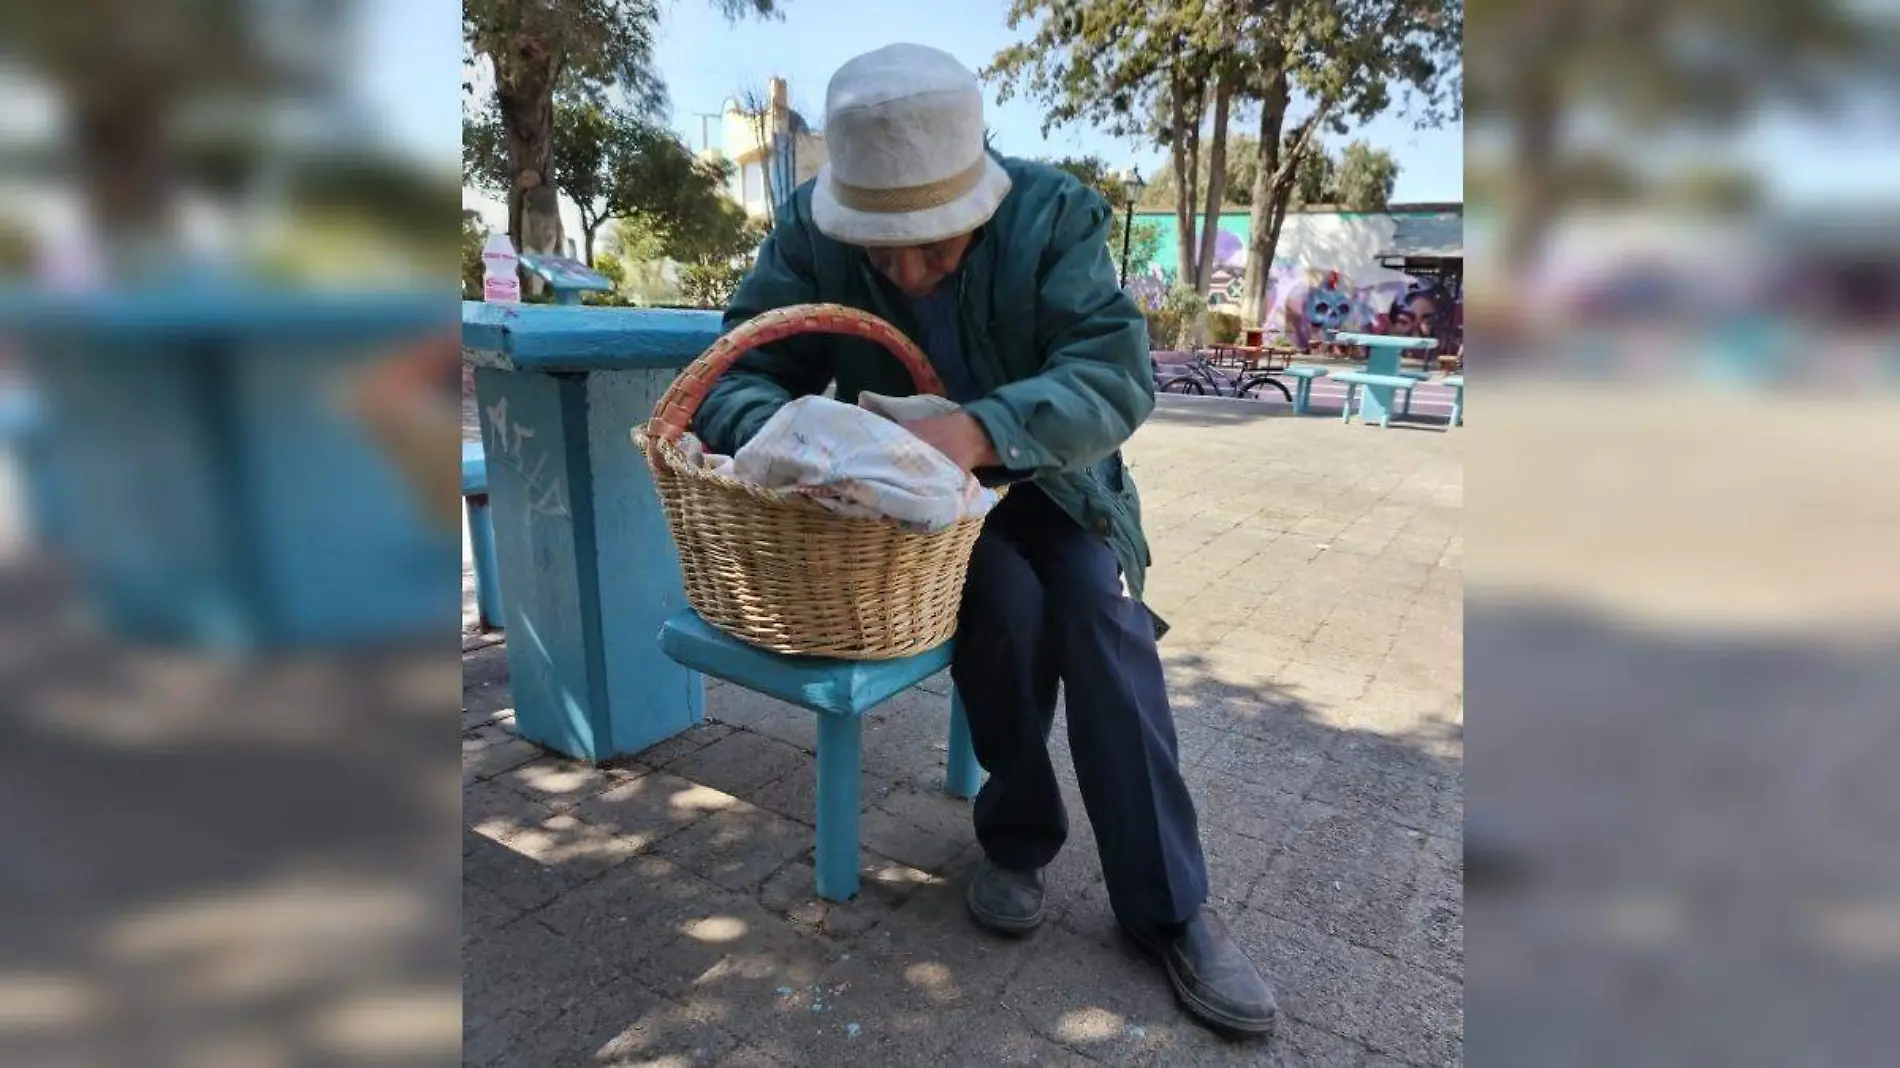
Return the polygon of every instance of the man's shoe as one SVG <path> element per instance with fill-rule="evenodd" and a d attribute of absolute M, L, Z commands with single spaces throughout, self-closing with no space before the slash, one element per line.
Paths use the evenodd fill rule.
<path fill-rule="evenodd" d="M 1041 870 L 1018 872 L 1000 867 L 985 858 L 972 878 L 966 894 L 966 902 L 971 915 L 979 924 L 1000 933 L 1022 935 L 1033 931 L 1043 921 L 1045 884 Z"/>
<path fill-rule="evenodd" d="M 1240 1035 L 1271 1034 L 1276 1022 L 1277 1007 L 1273 991 L 1242 949 L 1236 944 L 1217 915 L 1204 907 L 1175 933 L 1125 926 L 1124 930 L 1136 944 L 1161 960 L 1179 999 L 1191 1014 L 1220 1030 Z"/>

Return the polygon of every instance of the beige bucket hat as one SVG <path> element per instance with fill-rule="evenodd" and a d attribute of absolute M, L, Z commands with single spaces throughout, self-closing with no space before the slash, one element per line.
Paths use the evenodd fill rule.
<path fill-rule="evenodd" d="M 818 230 L 835 240 L 859 246 L 898 246 L 930 243 L 974 230 L 990 218 L 1010 188 L 1009 176 L 984 146 L 983 95 L 976 76 L 950 54 L 921 44 L 893 44 L 847 61 L 827 86 L 825 134 L 829 159 L 816 178 L 811 208 Z"/>

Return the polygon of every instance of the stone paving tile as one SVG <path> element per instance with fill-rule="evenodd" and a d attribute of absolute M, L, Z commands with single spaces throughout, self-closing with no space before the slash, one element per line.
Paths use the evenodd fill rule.
<path fill-rule="evenodd" d="M 1286 851 L 1322 858 L 1343 870 L 1393 877 L 1395 873 L 1407 873 L 1418 869 L 1428 836 L 1419 831 L 1363 814 L 1309 800 L 1300 808 L 1297 822 L 1286 838 Z"/>
<path fill-rule="evenodd" d="M 1051 1066 L 1055 1068 L 1085 1068 L 1098 1063 L 1040 1035 L 1021 1016 L 1008 1012 L 997 1012 L 989 1015 L 980 1027 L 974 1027 L 958 1038 L 936 1063 L 944 1068 L 968 1068 L 972 1066 Z"/>
<path fill-rule="evenodd" d="M 734 728 L 710 720 L 638 753 L 635 760 L 642 765 L 653 768 L 662 768 L 734 733 Z M 711 692 L 709 683 L 709 701 Z"/>
<path fill-rule="evenodd" d="M 930 872 L 942 872 L 974 839 L 974 831 L 966 827 L 946 835 L 941 828 L 929 829 L 920 826 L 880 805 L 871 805 L 862 815 L 860 831 L 864 846 L 909 865 Z"/>
<path fill-rule="evenodd" d="M 464 879 L 462 889 L 462 928 L 465 939 L 480 937 L 482 933 L 502 928 L 522 915 L 522 911 L 493 892 L 478 884 Z"/>
<path fill-rule="evenodd" d="M 790 862 L 763 882 L 758 895 L 762 906 L 808 929 L 840 941 L 852 940 L 879 924 L 899 908 L 921 887 L 929 884 L 938 877 L 870 852 L 861 855 L 859 894 L 848 902 L 831 902 L 817 898 L 814 867 L 808 858 Z"/>
<path fill-rule="evenodd" d="M 545 805 L 555 812 L 569 811 L 580 801 L 645 772 L 644 768 L 622 769 L 599 768 L 557 755 L 548 755 L 500 773 L 495 779 L 520 793 Z"/>
<path fill-rule="evenodd" d="M 677 1064 L 714 1064 L 739 1044 L 737 1039 L 719 1023 L 691 1007 L 661 999 L 640 982 L 622 978 L 596 992 L 596 996 L 557 1019 L 522 1037 L 506 1057 L 494 1063 L 532 1068 L 561 1065 L 618 1066 Z"/>
<path fill-rule="evenodd" d="M 462 774 L 464 784 L 490 779 L 512 769 L 547 755 L 547 751 L 531 742 L 491 725 L 464 736 L 462 742 Z"/>
<path fill-rule="evenodd" d="M 487 1019 L 507 1029 L 505 1035 L 485 1034 L 482 1041 L 510 1052 L 524 1037 L 578 1007 L 599 1000 L 599 991 L 627 978 L 627 972 L 611 956 L 598 952 L 595 947 L 552 930 L 530 915 L 464 944 L 463 973 L 464 1014 L 471 1020 Z"/>
<path fill-rule="evenodd" d="M 707 697 L 707 715 L 710 719 L 729 726 L 762 734 L 814 753 L 816 746 L 816 714 L 738 686 L 727 684 L 715 691 L 709 690 Z"/>
<path fill-rule="evenodd" d="M 712 883 L 733 891 L 744 891 L 757 887 L 761 882 L 788 861 L 813 849 L 812 828 L 738 800 L 669 836 L 655 846 L 655 852 Z"/>
<path fill-rule="evenodd" d="M 1410 769 L 1366 760 L 1328 760 L 1307 788 L 1306 797 L 1343 809 L 1359 812 L 1409 828 L 1428 831 L 1435 827 L 1445 783 L 1442 778 L 1420 774 Z"/>
<path fill-rule="evenodd" d="M 540 824 L 557 813 L 552 807 L 510 788 L 503 782 L 490 780 L 471 783 L 463 791 L 463 826 L 497 842 L 504 842 Z"/>
<path fill-rule="evenodd" d="M 1283 853 L 1276 857 L 1247 900 L 1254 910 L 1302 925 L 1393 957 L 1410 941 L 1411 929 L 1407 924 L 1415 892 L 1408 883 L 1339 864 L 1326 856 L 1303 853 Z"/>
<path fill-rule="evenodd" d="M 1001 996 L 1002 1005 L 1018 1013 L 1042 1036 L 1103 1064 L 1146 1064 L 1181 1029 L 1194 1026 L 1183 1018 L 1175 1005 L 1173 992 L 1159 966 L 1129 950 L 1076 936 L 1059 929 L 1040 932 L 1035 954 L 1015 975 Z"/>
<path fill-rule="evenodd" d="M 1282 1019 L 1277 1023 L 1274 1034 L 1266 1039 L 1229 1039 L 1202 1028 L 1185 1028 L 1180 1031 L 1177 1040 L 1162 1050 L 1150 1064 L 1154 1068 L 1206 1068 L 1247 1065 L 1263 1068 L 1362 1068 L 1374 1054 L 1360 1044 L 1297 1021 Z"/>
<path fill-rule="evenodd" d="M 544 926 L 589 947 L 589 951 L 612 959 L 623 973 L 632 974 L 658 950 L 673 943 L 683 932 L 683 925 L 709 907 L 722 904 L 737 909 L 750 903 L 749 898 L 712 885 L 660 857 L 639 856 L 593 881 L 573 887 L 534 913 L 532 917 Z"/>
<path fill-rule="evenodd" d="M 649 844 L 645 836 L 618 834 L 606 828 L 584 822 L 570 813 L 559 813 L 535 826 L 521 830 L 503 841 L 509 849 L 578 882 L 590 880 L 641 853 Z"/>
<path fill-rule="evenodd" d="M 713 813 L 739 804 L 738 798 L 667 772 L 653 772 L 618 784 L 577 804 L 572 813 L 584 822 L 639 841 L 643 849 Z"/>
<path fill-rule="evenodd" d="M 740 730 L 669 763 L 666 768 L 669 773 L 735 795 L 746 794 L 789 773 L 797 767 L 810 764 L 813 758 L 809 752 L 762 734 Z"/>
<path fill-rule="evenodd" d="M 523 911 L 538 909 L 585 881 L 579 874 L 549 867 L 501 842 L 475 832 L 464 830 L 462 863 L 464 880 L 486 889 L 512 908 Z"/>

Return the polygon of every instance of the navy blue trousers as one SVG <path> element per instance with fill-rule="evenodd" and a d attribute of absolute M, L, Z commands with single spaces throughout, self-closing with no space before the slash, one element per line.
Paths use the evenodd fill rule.
<path fill-rule="evenodd" d="M 1066 840 L 1069 824 L 1048 747 L 1060 680 L 1063 689 L 1070 746 L 1084 807 L 1095 831 L 1111 906 L 1123 923 L 1170 923 L 1188 920 L 1205 900 L 1209 889 L 1194 807 L 1179 770 L 1178 745 L 1151 616 L 1141 604 L 1123 594 L 1119 565 L 1104 539 L 1086 532 L 1030 483 L 1018 484 L 988 518 L 973 554 L 962 603 L 952 675 L 963 699 L 978 761 L 989 774 L 973 805 L 977 836 L 988 857 L 1003 868 L 1028 871 L 1050 864 Z"/>

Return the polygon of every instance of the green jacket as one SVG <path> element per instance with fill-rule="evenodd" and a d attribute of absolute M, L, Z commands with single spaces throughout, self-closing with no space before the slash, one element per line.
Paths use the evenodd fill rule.
<path fill-rule="evenodd" d="M 1013 186 L 968 253 L 958 276 L 960 341 L 971 375 L 986 395 L 964 408 L 987 432 L 1010 480 L 1033 479 L 1063 511 L 1110 542 L 1133 596 L 1140 597 L 1151 555 L 1142 531 L 1138 495 L 1118 450 L 1155 407 L 1145 321 L 1134 301 L 1120 289 L 1106 243 L 1113 216 L 1103 198 L 1067 173 L 1037 163 L 1004 159 Z M 730 453 L 752 437 L 776 409 L 794 397 L 822 393 L 835 379 L 837 399 L 852 404 L 862 391 L 902 397 L 916 392 L 906 370 L 876 343 L 833 335 L 801 335 L 749 353 L 719 380 L 699 410 L 694 431 L 714 449 Z M 807 302 L 835 302 L 871 312 L 917 339 L 918 328 L 901 293 L 871 266 L 863 251 L 821 235 L 811 220 L 811 182 L 799 189 L 725 313 L 727 330 L 769 309 Z"/>

